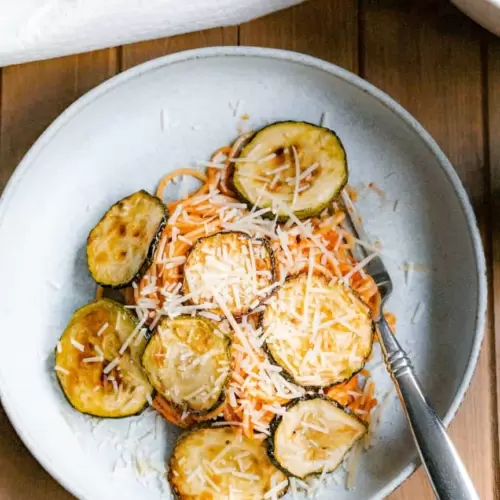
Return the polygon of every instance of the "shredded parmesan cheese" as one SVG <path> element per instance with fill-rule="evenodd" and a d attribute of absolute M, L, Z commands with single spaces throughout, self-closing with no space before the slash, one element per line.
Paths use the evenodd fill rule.
<path fill-rule="evenodd" d="M 288 480 L 284 480 L 266 492 L 264 496 L 264 500 L 271 499 L 275 499 L 282 490 L 287 487 L 288 483 Z"/>
<path fill-rule="evenodd" d="M 106 330 L 108 328 L 109 324 L 107 322 L 105 323 L 104 323 L 98 331 L 97 334 L 97 336 L 101 336 Z M 119 315 L 118 316 L 119 318 Z M 118 318 L 117 319 L 118 321 Z"/>
<path fill-rule="evenodd" d="M 84 345 L 77 341 L 73 338 L 71 338 L 70 341 L 73 346 L 79 350 L 79 351 L 84 352 Z"/>
<path fill-rule="evenodd" d="M 103 370 L 103 373 L 106 374 L 110 373 L 114 368 L 118 366 L 119 362 L 119 358 L 116 358 L 110 362 Z"/>
<path fill-rule="evenodd" d="M 300 185 L 300 166 L 298 154 L 296 148 L 292 145 L 292 150 L 294 159 L 295 169 L 295 180 L 294 178 L 295 185 L 293 197 L 292 202 L 292 208 L 294 208 L 295 207 L 298 200 L 299 189 Z"/>
<path fill-rule="evenodd" d="M 422 302 L 419 302 L 416 307 L 411 321 L 412 324 L 417 324 L 421 319 L 424 312 L 424 304 L 423 306 Z"/>

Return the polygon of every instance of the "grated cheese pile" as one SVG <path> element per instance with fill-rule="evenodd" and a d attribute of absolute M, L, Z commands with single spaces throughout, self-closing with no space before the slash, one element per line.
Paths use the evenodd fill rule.
<path fill-rule="evenodd" d="M 263 310 L 262 299 L 282 286 L 287 278 L 303 271 L 332 281 L 345 280 L 371 308 L 378 307 L 378 293 L 373 280 L 363 272 L 364 263 L 356 263 L 350 252 L 358 243 L 344 227 L 345 214 L 339 205 L 334 204 L 331 211 L 325 211 L 317 218 L 301 221 L 292 215 L 286 224 L 278 223 L 272 208 L 259 208 L 255 206 L 249 210 L 224 187 L 224 161 L 217 157 L 217 168 L 208 167 L 208 190 L 175 203 L 169 220 L 156 253 L 154 263 L 133 293 L 130 305 L 154 327 L 162 316 L 174 317 L 184 314 L 199 314 L 216 321 L 222 321 L 234 334 L 232 351 L 234 367 L 225 413 L 226 420 L 240 422 L 246 435 L 269 433 L 269 423 L 274 416 L 283 412 L 283 405 L 304 393 L 304 389 L 288 381 L 282 375 L 281 368 L 269 362 L 262 348 L 265 339 L 258 325 L 258 316 Z M 216 254 L 204 253 L 200 258 L 200 265 L 193 268 L 197 271 L 187 294 L 182 282 L 186 279 L 183 270 L 196 240 L 216 234 L 222 231 L 238 231 L 249 236 L 248 254 L 242 251 L 236 256 L 229 246 L 224 250 L 223 245 Z M 275 278 L 271 283 L 266 270 L 252 264 L 263 256 L 254 243 L 260 238 L 266 238 L 273 249 L 275 261 Z M 254 313 L 241 316 L 229 312 L 240 302 L 242 306 L 250 292 L 260 288 L 263 292 L 249 304 Z M 362 378 L 356 377 L 356 383 L 362 384 Z M 281 172 L 270 172 L 272 178 Z"/>
<path fill-rule="evenodd" d="M 184 288 L 187 293 L 192 292 L 192 300 L 195 304 L 212 303 L 216 307 L 214 300 L 214 293 L 218 294 L 224 301 L 228 308 L 239 315 L 257 307 L 262 299 L 268 296 L 276 286 L 273 282 L 274 274 L 272 263 L 272 257 L 265 241 L 260 239 L 255 240 L 242 233 L 235 232 L 231 233 L 220 233 L 201 239 L 189 254 L 184 267 Z M 211 312 L 222 313 L 218 305 L 216 310 Z"/>
<path fill-rule="evenodd" d="M 372 346 L 373 326 L 368 308 L 353 293 L 338 282 L 329 285 L 323 276 L 313 275 L 313 266 L 309 266 L 308 272 L 287 281 L 269 301 L 262 322 L 267 338 L 267 346 L 274 359 L 280 362 L 300 385 L 324 387 L 351 378 L 352 374 L 362 368 Z"/>

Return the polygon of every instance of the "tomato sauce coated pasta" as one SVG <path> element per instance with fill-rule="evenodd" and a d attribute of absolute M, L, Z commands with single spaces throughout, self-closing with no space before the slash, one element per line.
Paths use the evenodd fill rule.
<path fill-rule="evenodd" d="M 380 307 L 380 297 L 375 282 L 363 270 L 352 255 L 356 242 L 345 226 L 345 215 L 342 205 L 335 203 L 319 215 L 304 221 L 308 232 L 291 221 L 280 223 L 269 213 L 266 218 L 259 217 L 257 207 L 246 207 L 231 188 L 230 179 L 235 157 L 244 141 L 244 137 L 237 140 L 234 145 L 220 148 L 212 155 L 206 172 L 190 168 L 183 168 L 169 173 L 159 183 L 156 194 L 163 201 L 167 184 L 182 176 L 192 176 L 202 183 L 200 188 L 182 199 L 165 202 L 170 215 L 157 248 L 152 265 L 138 283 L 123 292 L 129 305 L 136 306 L 148 315 L 148 323 L 154 328 L 165 304 L 182 296 L 183 276 L 183 265 L 193 245 L 199 238 L 228 230 L 245 231 L 252 236 L 268 238 L 274 252 L 277 280 L 282 283 L 286 278 L 308 270 L 312 265 L 314 274 L 322 275 L 328 280 L 343 280 L 373 312 Z M 248 352 L 248 346 L 242 347 L 242 338 L 235 334 L 232 345 L 232 374 L 227 398 L 217 414 L 228 422 L 237 423 L 247 437 L 264 438 L 272 418 L 292 399 L 303 394 L 304 390 L 285 380 L 280 380 L 277 387 L 270 387 L 272 376 L 263 379 L 261 371 L 270 370 L 264 350 L 253 339 L 249 344 L 253 352 Z M 323 390 L 324 394 L 350 409 L 366 422 L 370 422 L 370 412 L 376 405 L 375 386 L 368 371 L 363 370 L 348 381 Z M 182 412 L 158 395 L 154 402 L 155 409 L 171 422 L 186 427 L 200 420 L 195 416 Z M 259 311 L 239 319 L 241 331 L 259 337 Z M 393 328 L 396 318 L 388 313 L 387 318 Z"/>

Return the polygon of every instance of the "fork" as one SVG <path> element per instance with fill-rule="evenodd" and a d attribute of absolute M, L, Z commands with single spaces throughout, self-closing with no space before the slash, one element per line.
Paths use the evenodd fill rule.
<path fill-rule="evenodd" d="M 374 279 L 381 297 L 380 307 L 374 318 L 386 367 L 395 385 L 420 457 L 428 476 L 436 497 L 441 500 L 479 500 L 472 482 L 441 420 L 426 400 L 409 358 L 393 334 L 383 314 L 383 309 L 393 290 L 393 285 L 388 272 L 378 253 L 366 263 L 364 271 Z M 345 208 L 346 218 L 354 235 L 359 239 L 369 244 L 369 240 L 354 206 L 347 193 L 342 191 L 342 201 Z M 359 261 L 367 258 L 368 254 L 361 245 L 356 245 Z"/>

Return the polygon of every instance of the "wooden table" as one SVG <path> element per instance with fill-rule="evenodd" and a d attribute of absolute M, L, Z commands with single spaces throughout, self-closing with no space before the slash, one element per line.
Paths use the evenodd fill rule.
<path fill-rule="evenodd" d="M 472 200 L 483 235 L 489 271 L 490 302 L 488 312 L 488 325 L 480 359 L 471 387 L 451 427 L 451 434 L 483 500 L 500 498 L 499 440 L 500 348 L 500 216 L 500 171 L 500 40 L 485 32 L 444 0 L 311 0 L 303 5 L 236 27 L 216 29 L 84 54 L 0 69 L 0 191 L 24 154 L 50 122 L 82 94 L 114 75 L 146 60 L 181 50 L 217 45 L 249 45 L 282 48 L 307 53 L 332 62 L 360 75 L 389 94 L 413 114 L 434 137 L 454 164 Z M 25 448 L 13 430 L 4 413 L 0 411 L 0 500 L 67 500 L 71 498 L 38 464 Z M 389 498 L 394 499 L 424 500 L 433 498 L 423 471 L 419 470 Z"/>

